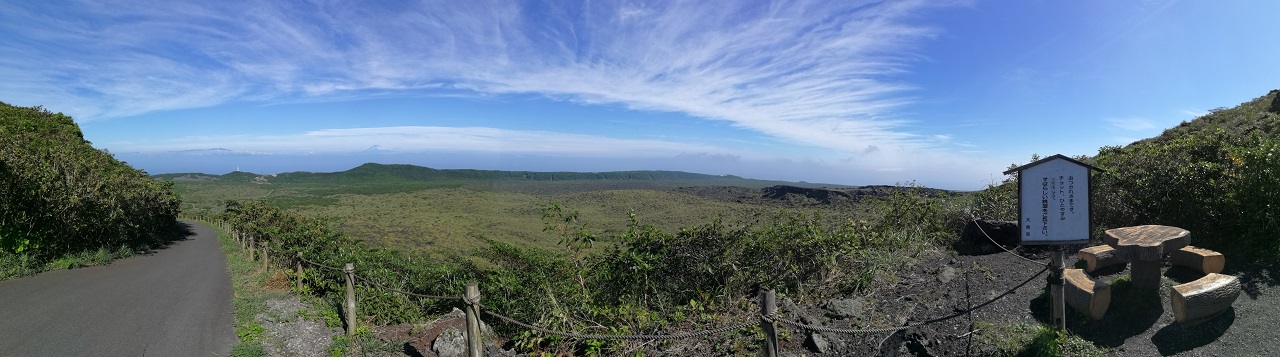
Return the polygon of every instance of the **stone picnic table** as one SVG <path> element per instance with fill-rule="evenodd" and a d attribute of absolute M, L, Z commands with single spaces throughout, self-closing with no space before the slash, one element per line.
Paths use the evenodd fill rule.
<path fill-rule="evenodd" d="M 1134 287 L 1142 289 L 1153 290 L 1160 288 L 1161 269 L 1163 258 L 1171 252 L 1182 248 L 1188 245 L 1190 232 L 1182 228 L 1158 225 L 1143 225 L 1130 227 L 1116 228 L 1105 231 L 1104 243 L 1115 249 L 1118 256 L 1131 263 L 1131 280 Z"/>

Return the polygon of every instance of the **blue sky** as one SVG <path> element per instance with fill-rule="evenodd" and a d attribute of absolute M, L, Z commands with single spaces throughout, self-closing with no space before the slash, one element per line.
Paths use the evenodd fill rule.
<path fill-rule="evenodd" d="M 261 173 L 344 170 L 364 162 L 407 163 L 433 167 L 554 171 L 677 170 L 758 178 L 859 185 L 915 181 L 934 188 L 975 189 L 997 179 L 1010 163 L 1025 163 L 1032 154 L 1094 154 L 1100 146 L 1128 144 L 1218 107 L 1230 107 L 1280 87 L 1278 1 L 1086 1 L 806 1 L 572 2 L 461 1 L 309 2 L 133 1 L 123 4 L 64 1 L 0 1 L 0 101 L 23 106 L 39 105 L 74 116 L 93 144 L 150 173 L 251 171 Z"/>

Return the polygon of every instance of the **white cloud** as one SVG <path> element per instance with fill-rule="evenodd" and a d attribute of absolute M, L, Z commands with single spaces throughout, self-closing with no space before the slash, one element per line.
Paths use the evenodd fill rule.
<path fill-rule="evenodd" d="M 58 8 L 24 2 L 0 4 L 10 21 L 0 29 L 16 41 L 0 50 L 0 74 L 11 81 L 0 85 L 0 96 L 21 103 L 44 104 L 89 120 L 247 100 L 266 102 L 349 99 L 353 97 L 400 92 L 427 92 L 441 88 L 489 93 L 535 93 L 577 102 L 621 104 L 637 110 L 672 111 L 717 120 L 799 144 L 850 153 L 879 152 L 865 160 L 896 161 L 885 152 L 907 152 L 938 145 L 937 138 L 907 131 L 892 110 L 908 101 L 911 85 L 891 80 L 917 58 L 910 45 L 933 34 L 933 29 L 909 24 L 909 16 L 931 3 L 924 1 L 662 2 L 613 7 L 611 3 L 550 3 L 527 9 L 505 1 L 431 1 L 414 4 L 323 3 L 265 2 L 248 5 L 219 2 L 133 2 L 105 5 L 90 2 Z"/>
<path fill-rule="evenodd" d="M 1136 132 L 1148 131 L 1157 128 L 1157 125 L 1149 119 L 1138 117 L 1125 117 L 1123 118 L 1110 118 L 1106 120 L 1113 128 L 1125 131 Z"/>
<path fill-rule="evenodd" d="M 153 143 L 107 143 L 116 152 L 162 153 L 212 149 L 216 148 L 221 152 L 276 154 L 335 153 L 363 152 L 375 147 L 381 152 L 413 153 L 418 152 L 455 152 L 521 154 L 549 154 L 586 157 L 612 157 L 619 158 L 697 155 L 716 157 L 736 157 L 733 152 L 714 146 L 653 140 L 621 139 L 597 136 L 537 131 L 521 131 L 482 127 L 402 126 L 319 130 L 287 135 L 246 135 L 191 137 Z"/>
<path fill-rule="evenodd" d="M 1181 109 L 1177 111 L 1184 116 L 1194 119 L 1208 114 L 1211 112 L 1203 110 L 1195 109 Z"/>

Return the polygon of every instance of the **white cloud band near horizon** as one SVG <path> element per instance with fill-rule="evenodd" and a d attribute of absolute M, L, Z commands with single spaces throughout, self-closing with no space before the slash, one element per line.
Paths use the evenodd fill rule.
<path fill-rule="evenodd" d="M 538 131 L 523 131 L 484 127 L 397 126 L 391 127 L 328 129 L 278 135 L 242 135 L 196 136 L 156 142 L 140 143 L 122 142 L 106 144 L 112 151 L 130 153 L 169 153 L 208 150 L 224 150 L 237 153 L 279 155 L 322 153 L 353 153 L 373 150 L 402 153 L 433 152 L 455 152 L 509 154 L 549 154 L 582 157 L 655 157 L 685 155 L 739 155 L 733 151 L 715 146 L 655 140 L 621 139 L 601 136 Z"/>
<path fill-rule="evenodd" d="M 921 179 L 921 183 L 934 187 L 971 190 L 997 178 L 984 169 L 993 163 L 984 160 L 948 154 L 932 155 L 903 155 L 912 159 L 890 164 L 866 162 L 855 157 L 800 157 L 706 145 L 657 140 L 619 139 L 599 136 L 536 131 L 521 131 L 482 127 L 399 126 L 316 130 L 292 134 L 196 136 L 148 143 L 117 142 L 104 144 L 119 158 L 154 166 L 158 173 L 193 172 L 191 162 L 202 162 L 204 166 L 243 167 L 252 170 L 270 170 L 258 173 L 312 171 L 296 165 L 296 161 L 324 161 L 328 171 L 340 171 L 362 162 L 407 163 L 431 167 L 547 171 L 676 170 L 711 174 L 731 174 L 752 178 L 848 184 L 881 184 L 906 183 L 896 178 L 902 172 L 927 172 L 932 179 Z M 511 166 L 510 160 L 532 160 L 540 162 Z M 273 162 L 265 167 L 250 156 Z"/>
<path fill-rule="evenodd" d="M 535 94 L 587 104 L 619 104 L 635 110 L 677 112 L 704 119 L 719 120 L 799 145 L 829 149 L 849 156 L 925 150 L 941 145 L 935 133 L 910 131 L 893 110 L 910 101 L 911 85 L 891 79 L 919 57 L 910 51 L 914 42 L 934 35 L 930 28 L 908 24 L 913 13 L 938 3 L 928 1 L 687 2 L 609 6 L 593 3 L 520 7 L 508 2 L 475 1 L 398 4 L 264 2 L 251 6 L 220 2 L 131 2 L 123 4 L 81 3 L 73 12 L 41 12 L 41 5 L 0 5 L 15 21 L 3 26 L 24 36 L 0 51 L 0 74 L 13 80 L 0 86 L 0 96 L 52 107 L 88 121 L 243 101 L 263 103 L 304 100 L 346 99 L 368 92 L 429 92 L 438 87 L 484 94 Z"/>

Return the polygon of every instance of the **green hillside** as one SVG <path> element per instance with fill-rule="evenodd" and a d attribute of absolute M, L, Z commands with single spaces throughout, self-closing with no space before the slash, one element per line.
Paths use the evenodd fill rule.
<path fill-rule="evenodd" d="M 173 235 L 180 200 L 170 190 L 171 184 L 153 179 L 145 173 L 113 158 L 109 153 L 92 147 L 71 117 L 36 107 L 17 107 L 0 102 L 0 261 L 0 278 L 42 269 L 44 263 L 75 254 L 96 254 L 101 258 L 131 254 L 133 249 L 141 249 L 160 242 Z"/>
<path fill-rule="evenodd" d="M 325 173 L 301 172 L 292 172 L 269 175 L 263 175 L 239 171 L 221 175 L 214 175 L 199 173 L 178 173 L 155 175 L 156 178 L 167 180 L 279 183 L 323 183 L 364 184 L 372 183 L 392 185 L 396 183 L 429 181 L 438 183 L 445 182 L 459 184 L 491 182 L 621 181 L 659 183 L 672 187 L 683 185 L 712 185 L 760 188 L 777 185 L 790 185 L 804 187 L 843 187 L 839 185 L 830 185 L 749 179 L 731 175 L 712 175 L 673 171 L 562 172 L 507 171 L 463 169 L 436 169 L 414 165 L 367 163 L 346 171 Z"/>
<path fill-rule="evenodd" d="M 1097 182 L 1100 192 L 1094 205 L 1098 224 L 1106 228 L 1142 224 L 1164 224 L 1186 228 L 1193 232 L 1193 244 L 1250 255 L 1275 256 L 1280 253 L 1280 121 L 1280 90 L 1273 90 L 1266 95 L 1232 108 L 1218 108 L 1208 114 L 1165 131 L 1162 135 L 1125 146 L 1103 147 L 1091 162 L 1109 171 Z"/>
<path fill-rule="evenodd" d="M 1280 136 L 1280 90 L 1272 90 L 1266 95 L 1232 108 L 1217 108 L 1212 110 L 1207 114 L 1189 122 L 1184 122 L 1175 127 L 1167 129 L 1159 136 L 1143 140 L 1134 144 L 1153 143 L 1164 143 L 1169 142 L 1177 138 L 1203 134 L 1221 130 L 1230 137 L 1241 139 L 1256 135 L 1273 138 Z"/>

